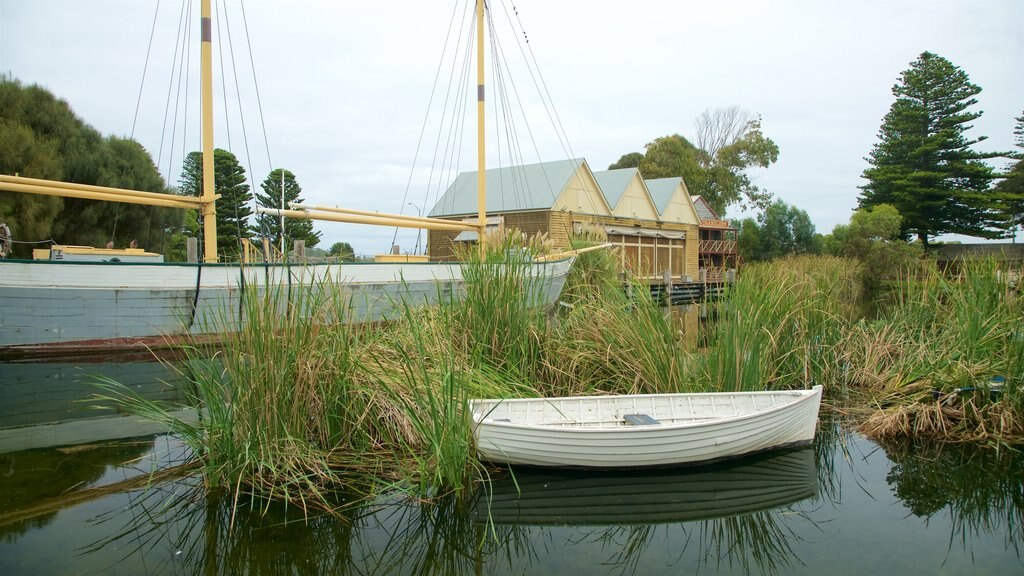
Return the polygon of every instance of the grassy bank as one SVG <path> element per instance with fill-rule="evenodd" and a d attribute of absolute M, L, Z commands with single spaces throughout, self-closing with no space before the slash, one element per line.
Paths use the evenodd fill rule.
<path fill-rule="evenodd" d="M 206 482 L 252 504 L 278 499 L 306 508 L 331 508 L 398 488 L 416 497 L 463 491 L 487 471 L 474 457 L 467 398 L 795 388 L 824 383 L 832 404 L 870 406 L 878 411 L 864 425 L 870 435 L 928 435 L 1016 442 L 1022 439 L 1024 347 L 1021 299 L 997 278 L 994 267 L 980 267 L 954 279 L 930 272 L 909 277 L 875 319 L 859 319 L 859 267 L 849 260 L 808 256 L 745 268 L 726 299 L 708 305 L 707 347 L 693 348 L 673 316 L 652 302 L 643 286 L 623 291 L 616 256 L 604 250 L 579 256 L 556 310 L 534 306 L 525 267 L 538 246 L 527 246 L 508 236 L 481 254 L 467 255 L 465 296 L 430 308 L 403 308 L 403 317 L 380 327 L 346 322 L 346 289 L 328 283 L 308 292 L 248 294 L 243 304 L 246 324 L 218 351 L 195 347 L 190 363 L 194 400 L 204 414 L 198 425 L 174 421 L 164 407 L 133 398 L 129 391 L 110 385 L 105 390 L 133 411 L 163 421 L 188 442 L 201 461 Z M 998 373 L 1007 382 L 998 395 L 984 387 Z M 972 386 L 977 392 L 955 392 Z"/>

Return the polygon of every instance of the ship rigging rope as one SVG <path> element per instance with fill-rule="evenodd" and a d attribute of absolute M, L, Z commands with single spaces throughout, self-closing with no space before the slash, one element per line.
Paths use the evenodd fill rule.
<path fill-rule="evenodd" d="M 445 41 L 435 74 L 434 80 L 418 138 L 403 197 L 400 211 L 402 215 L 407 204 L 413 177 L 429 119 L 430 112 L 432 108 L 445 58 L 452 35 L 452 29 L 457 14 L 458 4 L 453 2 L 453 8 Z M 424 196 L 421 215 L 425 214 L 428 209 L 426 202 L 429 192 L 429 185 Z M 393 246 L 396 241 L 399 229 L 396 225 L 391 243 Z M 433 166 L 428 181 L 432 181 L 433 171 Z"/>
<path fill-rule="evenodd" d="M 413 173 L 420 156 L 430 114 L 438 95 L 440 76 L 446 56 L 452 59 L 447 91 L 441 109 L 441 119 L 429 175 L 420 206 L 425 214 L 429 214 L 431 206 L 442 197 L 449 183 L 453 182 L 458 174 L 470 98 L 461 87 L 471 84 L 472 55 L 476 28 L 475 1 L 462 2 L 462 25 L 455 31 L 454 19 L 459 17 L 459 6 L 453 9 L 444 46 L 421 129 L 402 202 L 402 211 L 408 205 Z M 553 203 L 560 191 L 555 189 L 553 178 L 544 165 L 536 134 L 527 118 L 525 102 L 517 84 L 508 73 L 511 68 L 502 39 L 496 32 L 495 14 L 488 2 L 485 24 L 490 32 L 489 37 L 491 67 L 488 90 L 495 133 L 500 133 L 495 150 L 498 166 L 511 168 L 509 175 L 496 183 L 495 193 L 510 199 L 506 206 L 526 207 L 537 192 L 528 190 L 527 173 L 521 168 L 528 163 L 524 150 L 528 147 L 541 164 L 541 176 L 547 185 L 547 191 Z M 520 57 L 564 155 L 573 160 L 575 156 L 515 4 L 501 1 L 504 16 L 501 27 L 513 30 Z M 438 206 L 438 212 L 445 213 L 457 209 L 453 195 L 445 199 L 445 206 Z M 464 56 L 451 39 L 464 35 L 466 40 Z M 391 243 L 395 244 L 399 232 L 396 227 Z M 467 20 L 472 24 L 465 26 Z"/>
<path fill-rule="evenodd" d="M 142 78 L 140 82 L 139 90 L 130 135 L 130 139 L 134 139 L 135 130 L 142 98 L 143 88 L 145 84 L 145 79 L 154 39 L 158 14 L 161 0 L 157 0 L 156 6 L 154 12 L 150 36 L 143 68 Z"/>

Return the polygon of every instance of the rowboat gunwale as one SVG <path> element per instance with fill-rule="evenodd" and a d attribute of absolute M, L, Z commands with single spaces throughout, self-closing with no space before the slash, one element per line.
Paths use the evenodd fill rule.
<path fill-rule="evenodd" d="M 731 395 L 753 396 L 760 395 L 794 394 L 793 400 L 777 406 L 740 415 L 723 417 L 709 417 L 699 421 L 643 426 L 629 426 L 619 425 L 571 426 L 555 424 L 534 424 L 489 420 L 483 415 L 472 412 L 474 430 L 482 426 L 510 429 L 543 430 L 561 434 L 606 434 L 612 431 L 619 433 L 660 435 L 668 431 L 714 427 L 765 417 L 784 410 L 789 410 L 822 394 L 823 385 L 815 385 L 811 389 L 715 393 L 677 393 L 558 397 L 558 401 L 630 398 L 673 398 L 681 396 L 702 397 L 721 397 Z M 492 402 L 496 404 L 508 402 L 521 403 L 551 400 L 547 398 L 516 398 L 514 399 L 486 399 L 470 400 L 471 409 L 475 403 Z"/>

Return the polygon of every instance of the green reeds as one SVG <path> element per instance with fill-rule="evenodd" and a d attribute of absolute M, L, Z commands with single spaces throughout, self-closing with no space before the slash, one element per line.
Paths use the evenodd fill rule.
<path fill-rule="evenodd" d="M 988 267 L 950 279 L 937 274 L 908 278 L 875 321 L 855 321 L 859 300 L 858 264 L 846 259 L 803 257 L 746 267 L 725 298 L 714 304 L 707 349 L 689 349 L 669 310 L 656 305 L 643 285 L 624 286 L 615 254 L 599 251 L 582 254 L 554 311 L 537 305 L 544 287 L 531 276 L 529 264 L 537 247 L 525 246 L 514 234 L 465 255 L 465 289 L 433 307 L 418 308 L 400 300 L 391 304 L 402 313 L 384 325 L 351 323 L 348 287 L 328 277 L 308 289 L 247 290 L 240 310 L 225 311 L 224 325 L 237 326 L 235 313 L 244 320 L 220 350 L 192 347 L 189 376 L 200 416 L 198 424 L 177 420 L 170 408 L 131 398 L 129 391 L 105 388 L 135 412 L 168 424 L 201 458 L 206 484 L 261 503 L 273 498 L 308 508 L 337 508 L 336 492 L 368 496 L 397 488 L 417 497 L 464 492 L 475 476 L 487 474 L 475 459 L 467 400 L 476 397 L 559 396 L 617 393 L 748 390 L 825 385 L 831 393 L 857 391 L 875 406 L 902 409 L 889 423 L 896 434 L 952 432 L 975 439 L 980 431 L 1005 440 L 1021 438 L 1024 340 L 1022 299 Z M 1006 379 L 996 398 L 986 385 L 994 374 Z M 955 389 L 973 387 L 971 402 L 963 402 Z"/>
<path fill-rule="evenodd" d="M 873 378 L 863 378 L 865 388 L 881 410 L 873 414 L 862 429 L 871 436 L 922 436 L 953 440 L 987 440 L 1014 443 L 1024 440 L 1024 394 L 1021 389 L 1024 376 L 1024 345 L 1021 334 L 1024 300 L 1006 280 L 995 261 L 962 262 L 955 275 L 933 270 L 902 279 L 891 302 L 880 310 L 879 320 L 861 326 L 848 345 L 853 354 L 866 352 L 854 363 L 865 366 L 873 364 Z M 867 351 L 887 350 L 884 356 L 868 360 Z"/>
<path fill-rule="evenodd" d="M 706 356 L 706 377 L 713 391 L 730 391 L 801 387 L 819 383 L 830 387 L 842 381 L 841 369 L 838 365 L 839 351 L 837 347 L 847 328 L 859 297 L 858 268 L 850 260 L 821 257 L 796 257 L 747 267 L 729 291 L 727 297 L 715 303 L 717 322 L 712 331 Z"/>

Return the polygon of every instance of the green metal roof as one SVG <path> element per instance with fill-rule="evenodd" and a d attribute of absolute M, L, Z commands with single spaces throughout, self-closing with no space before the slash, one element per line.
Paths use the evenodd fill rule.
<path fill-rule="evenodd" d="M 621 199 L 633 176 L 638 173 L 637 168 L 625 168 L 621 169 L 594 172 L 594 176 L 611 209 L 614 210 Z"/>
<path fill-rule="evenodd" d="M 662 215 L 668 207 L 673 194 L 682 181 L 681 177 L 668 177 L 670 178 L 653 179 L 645 180 L 646 184 L 657 209 Z"/>
<path fill-rule="evenodd" d="M 571 178 L 586 161 L 581 158 L 491 169 L 486 171 L 486 211 L 489 213 L 551 209 L 567 186 Z M 477 171 L 460 173 L 455 180 L 429 212 L 429 216 L 434 217 L 477 214 L 478 209 L 477 202 Z"/>

